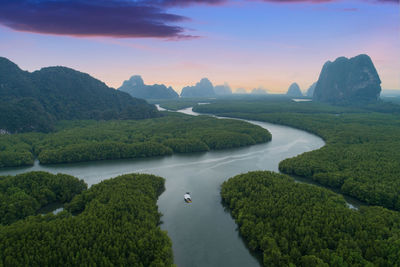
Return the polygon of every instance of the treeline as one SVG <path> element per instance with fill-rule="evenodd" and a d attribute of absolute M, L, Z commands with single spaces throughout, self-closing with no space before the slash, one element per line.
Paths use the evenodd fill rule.
<path fill-rule="evenodd" d="M 343 198 L 327 189 L 306 184 L 298 183 L 288 176 L 266 171 L 258 171 L 236 176 L 223 183 L 221 190 L 222 199 L 231 212 L 239 227 L 240 233 L 246 241 L 250 249 L 263 254 L 263 266 L 397 266 L 400 262 L 400 216 L 399 212 L 391 211 L 381 207 L 362 207 L 358 210 L 353 210 L 347 207 Z"/>
<path fill-rule="evenodd" d="M 33 144 L 40 138 L 41 134 L 39 133 L 30 133 L 28 134 L 0 134 L 0 168 L 5 167 L 9 167 L 24 166 L 33 165 L 34 161 L 34 156 L 32 153 L 33 148 Z"/>
<path fill-rule="evenodd" d="M 88 143 L 78 144 L 74 144 L 54 150 L 44 150 L 40 153 L 38 158 L 41 164 L 67 163 L 100 160 L 102 160 L 132 158 L 138 158 L 147 157 L 168 155 L 172 154 L 172 149 L 161 144 L 152 142 L 145 142 L 134 144 L 129 144 L 118 142 L 111 142 L 106 141 L 102 142 Z"/>
<path fill-rule="evenodd" d="M 383 105 L 379 104 L 366 106 L 366 110 L 330 106 L 316 103 L 290 103 L 280 102 L 281 112 L 278 111 L 274 103 L 270 109 L 270 103 L 266 102 L 253 103 L 234 102 L 227 102 L 205 105 L 196 107 L 196 111 L 219 114 L 218 115 L 263 121 L 291 126 L 314 133 L 322 137 L 326 142 L 326 146 L 318 150 L 305 153 L 293 158 L 284 160 L 280 163 L 279 168 L 284 173 L 297 175 L 311 179 L 325 185 L 337 188 L 342 192 L 370 204 L 383 206 L 391 209 L 400 210 L 400 117 L 396 114 L 371 112 L 372 108 L 377 110 Z M 315 113 L 309 113 L 312 109 Z"/>
<path fill-rule="evenodd" d="M 360 112 L 360 109 L 343 106 L 336 106 L 315 102 L 295 102 L 286 97 L 271 97 L 267 96 L 265 97 L 234 99 L 223 99 L 215 100 L 208 105 L 194 105 L 194 111 L 204 113 L 210 111 L 210 113 L 231 113 L 235 112 L 252 114 L 269 113 L 312 113 L 349 113 Z"/>
<path fill-rule="evenodd" d="M 44 172 L 30 172 L 13 176 L 0 176 L 0 224 L 7 225 L 32 215 L 36 215 L 41 208 L 53 203 L 58 203 L 62 204 L 70 201 L 76 195 L 87 189 L 87 186 L 84 181 L 65 174 L 59 174 L 55 175 Z"/>
<path fill-rule="evenodd" d="M 324 103 L 311 101 L 299 102 L 294 101 L 290 98 L 281 96 L 270 96 L 256 97 L 242 97 L 215 99 L 209 102 L 212 105 L 194 105 L 194 111 L 201 112 L 211 111 L 212 113 L 216 112 L 221 113 L 233 113 L 233 112 L 254 114 L 263 113 L 290 113 L 313 114 L 317 113 L 328 114 L 357 113 L 371 113 L 373 112 L 395 114 L 400 114 L 400 101 L 396 102 L 396 98 L 390 98 L 390 102 L 387 97 L 375 103 L 364 104 L 362 103 L 353 103 L 351 106 L 347 105 L 331 105 Z M 172 100 L 165 103 L 170 104 L 172 105 L 176 102 Z"/>
<path fill-rule="evenodd" d="M 128 174 L 93 185 L 90 189 L 77 196 L 67 205 L 65 210 L 56 215 L 51 214 L 45 215 L 32 216 L 7 226 L 0 226 L 0 266 L 161 266 L 173 266 L 172 244 L 166 233 L 159 228 L 161 214 L 157 210 L 156 200 L 164 189 L 164 179 L 153 175 Z"/>
<path fill-rule="evenodd" d="M 34 161 L 34 156 L 29 152 L 28 151 L 24 152 L 12 152 L 6 151 L 0 153 L 0 167 L 7 167 L 26 166 L 33 165 Z"/>
<path fill-rule="evenodd" d="M 236 120 L 221 120 L 204 116 L 195 117 L 181 114 L 165 113 L 165 117 L 154 119 L 118 121 L 63 121 L 57 124 L 57 131 L 49 134 L 30 133 L 7 135 L 9 134 L 0 135 L 0 161 L 0 167 L 27 165 L 33 164 L 33 160 L 36 155 L 42 164 L 56 163 L 64 163 L 111 159 L 134 158 L 169 155 L 173 153 L 183 153 L 196 152 L 245 146 L 270 141 L 271 137 L 270 133 L 258 126 Z M 14 153 L 15 157 L 10 157 L 10 153 Z"/>

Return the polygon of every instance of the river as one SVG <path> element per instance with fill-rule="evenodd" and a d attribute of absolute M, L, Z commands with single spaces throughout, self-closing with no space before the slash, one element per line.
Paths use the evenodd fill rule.
<path fill-rule="evenodd" d="M 84 179 L 89 186 L 108 178 L 132 172 L 149 173 L 161 176 L 166 179 L 166 190 L 160 197 L 158 201 L 159 209 L 163 215 L 161 228 L 167 231 L 172 240 L 175 263 L 180 267 L 211 266 L 221 267 L 226 266 L 232 267 L 237 266 L 261 266 L 256 258 L 250 254 L 243 241 L 239 236 L 235 222 L 221 204 L 219 192 L 222 182 L 235 175 L 255 170 L 265 170 L 278 171 L 278 162 L 304 152 L 317 149 L 324 145 L 324 141 L 320 138 L 307 132 L 288 127 L 262 122 L 249 121 L 253 123 L 267 129 L 272 133 L 272 142 L 241 148 L 201 153 L 187 154 L 145 159 L 118 160 L 42 166 L 36 162 L 33 167 L 11 168 L 0 170 L 0 175 L 12 174 L 13 175 L 24 172 L 41 170 L 53 173 L 66 173 Z M 183 200 L 183 196 L 186 191 L 191 193 L 193 203 L 187 205 Z M 187 114 L 196 115 L 190 108 L 180 111 Z"/>

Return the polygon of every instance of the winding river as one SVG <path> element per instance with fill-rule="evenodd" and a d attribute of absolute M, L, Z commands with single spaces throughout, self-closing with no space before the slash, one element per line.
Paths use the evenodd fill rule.
<path fill-rule="evenodd" d="M 225 211 L 220 202 L 219 190 L 222 182 L 235 175 L 254 170 L 265 170 L 278 171 L 278 162 L 304 152 L 317 149 L 324 145 L 324 141 L 320 138 L 307 132 L 284 126 L 261 122 L 249 121 L 253 123 L 267 129 L 272 133 L 272 142 L 256 145 L 249 147 L 218 151 L 145 159 L 119 160 L 43 166 L 36 163 L 31 167 L 6 169 L 0 170 L 0 175 L 13 174 L 37 170 L 47 171 L 53 173 L 66 173 L 84 179 L 90 185 L 98 183 L 102 180 L 123 174 L 135 172 L 155 174 L 166 178 L 166 190 L 160 197 L 158 203 L 160 211 L 163 215 L 161 228 L 167 231 L 172 240 L 175 263 L 180 267 L 210 266 L 248 266 L 260 266 L 259 262 L 248 250 L 239 235 L 235 224 L 229 213 Z M 183 200 L 183 195 L 187 190 L 191 193 L 193 203 L 187 205 Z M 180 111 L 187 114 L 196 115 L 190 108 Z"/>

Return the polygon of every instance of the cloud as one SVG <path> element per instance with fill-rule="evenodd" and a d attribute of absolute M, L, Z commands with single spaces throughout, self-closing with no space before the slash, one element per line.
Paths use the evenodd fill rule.
<path fill-rule="evenodd" d="M 140 2 L 150 4 L 161 6 L 179 6 L 183 7 L 197 4 L 212 5 L 220 5 L 228 2 L 230 0 L 144 0 Z"/>
<path fill-rule="evenodd" d="M 400 3 L 400 0 L 376 0 L 376 2 L 381 3 Z"/>
<path fill-rule="evenodd" d="M 335 0 L 260 0 L 264 2 L 279 3 L 312 3 L 321 3 L 334 2 L 338 2 Z"/>
<path fill-rule="evenodd" d="M 347 12 L 355 12 L 360 10 L 357 8 L 343 8 L 341 9 L 340 10 L 340 11 Z"/>
<path fill-rule="evenodd" d="M 190 20 L 184 16 L 168 13 L 167 9 L 173 7 L 184 7 L 201 4 L 214 6 L 225 4 L 235 0 L 0 0 L 0 24 L 17 31 L 21 31 L 46 34 L 76 36 L 81 37 L 94 36 L 128 38 L 146 38 L 144 37 L 171 39 L 187 39 L 198 37 L 187 33 L 187 29 L 178 24 Z M 257 0 L 262 2 L 291 4 L 300 3 L 308 3 L 312 4 L 336 2 L 341 0 Z M 400 0 L 359 0 L 365 2 L 388 4 L 398 4 Z M 245 2 L 250 2 L 255 0 L 238 0 Z M 355 9 L 349 9 L 348 11 L 355 11 Z"/>
<path fill-rule="evenodd" d="M 273 3 L 284 3 L 288 4 L 295 3 L 309 3 L 316 4 L 323 3 L 336 2 L 340 2 L 340 0 L 260 0 L 258 1 Z M 399 3 L 400 0 L 360 0 L 363 2 L 367 2 L 384 3 Z M 252 0 L 248 0 L 250 1 Z"/>
<path fill-rule="evenodd" d="M 164 8 L 155 5 L 148 1 L 137 2 L 120 0 L 98 0 L 94 1 L 82 0 L 64 1 L 66 0 L 46 0 L 42 1 L 32 0 L 2 0 L 0 3 L 0 24 L 4 25 L 15 30 L 21 31 L 60 35 L 81 36 L 101 36 L 130 38 L 145 37 L 168 38 L 191 38 L 195 36 L 185 34 L 185 29 L 172 24 L 189 20 L 187 17 L 167 13 Z"/>

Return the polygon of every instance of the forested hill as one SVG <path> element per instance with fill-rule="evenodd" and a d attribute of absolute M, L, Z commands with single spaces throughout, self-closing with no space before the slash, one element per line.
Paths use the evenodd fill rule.
<path fill-rule="evenodd" d="M 0 57 L 0 129 L 10 132 L 49 131 L 53 128 L 54 122 L 58 120 L 81 119 L 139 119 L 157 117 L 158 113 L 154 105 L 150 105 L 144 100 L 131 97 L 129 94 L 110 88 L 105 84 L 87 74 L 64 67 L 48 67 L 31 73 L 20 69 L 17 65 L 5 58 Z"/>

